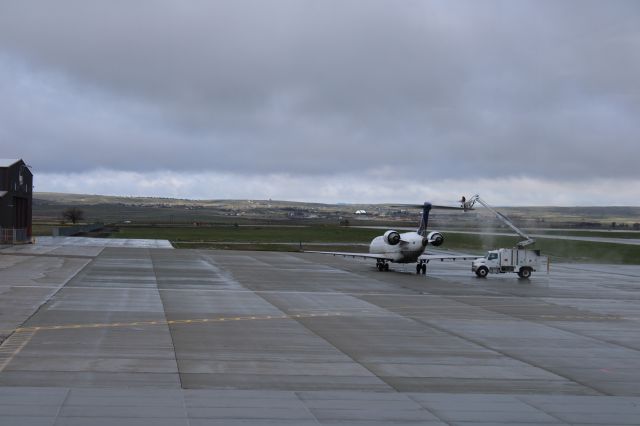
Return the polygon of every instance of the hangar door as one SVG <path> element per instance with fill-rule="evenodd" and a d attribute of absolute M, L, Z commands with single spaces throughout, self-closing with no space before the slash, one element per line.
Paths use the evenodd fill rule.
<path fill-rule="evenodd" d="M 18 197 L 14 197 L 13 202 L 14 200 L 15 218 L 14 223 L 14 227 L 18 229 L 26 229 L 29 225 L 28 199 Z"/>

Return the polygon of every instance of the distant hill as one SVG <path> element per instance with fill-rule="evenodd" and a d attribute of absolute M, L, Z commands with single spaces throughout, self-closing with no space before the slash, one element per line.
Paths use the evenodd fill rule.
<path fill-rule="evenodd" d="M 136 221 L 171 223 L 193 222 L 230 223 L 253 221 L 258 219 L 279 221 L 312 220 L 330 223 L 347 220 L 356 222 L 351 224 L 389 223 L 396 226 L 407 225 L 413 226 L 419 217 L 419 209 L 393 207 L 389 204 L 329 204 L 274 200 L 197 200 L 155 197 L 138 197 L 36 192 L 34 196 L 34 220 L 58 220 L 63 209 L 72 206 L 84 209 L 87 219 L 109 222 Z M 497 207 L 522 226 L 535 227 L 610 228 L 613 223 L 631 228 L 640 222 L 640 207 L 611 206 L 607 207 Z M 491 224 L 493 217 L 485 208 L 477 207 L 474 211 L 465 213 L 454 211 L 432 211 L 432 226 L 476 227 L 479 222 Z M 367 210 L 367 215 L 355 215 L 356 210 Z"/>
<path fill-rule="evenodd" d="M 48 192 L 34 192 L 33 199 L 62 204 L 68 204 L 73 203 L 90 205 L 93 204 L 121 204 L 154 205 L 162 204 L 169 205 L 217 206 L 224 205 L 263 205 L 267 204 L 278 205 L 307 206 L 323 206 L 326 204 L 275 200 L 198 200 L 174 198 L 156 197 L 120 196 L 93 195 L 87 194 L 54 193 Z"/>

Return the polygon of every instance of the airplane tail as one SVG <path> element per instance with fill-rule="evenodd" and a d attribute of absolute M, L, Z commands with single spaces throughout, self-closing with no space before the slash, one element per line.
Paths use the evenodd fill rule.
<path fill-rule="evenodd" d="M 432 207 L 432 204 L 428 202 L 425 202 L 423 206 L 422 205 L 423 210 L 420 224 L 417 233 L 422 236 L 425 237 L 427 236 L 427 228 L 429 217 L 430 211 Z"/>

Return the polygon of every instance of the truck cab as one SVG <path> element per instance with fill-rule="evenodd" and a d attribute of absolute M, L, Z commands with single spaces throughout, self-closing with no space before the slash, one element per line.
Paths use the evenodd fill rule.
<path fill-rule="evenodd" d="M 483 257 L 478 258 L 472 262 L 472 272 L 474 272 L 480 277 L 484 277 L 491 272 L 498 272 L 500 269 L 500 259 L 499 250 L 491 250 Z"/>

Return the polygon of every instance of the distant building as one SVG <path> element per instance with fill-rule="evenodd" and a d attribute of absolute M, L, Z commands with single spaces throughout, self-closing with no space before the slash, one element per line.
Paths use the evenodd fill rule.
<path fill-rule="evenodd" d="M 0 243 L 13 242 L 23 242 L 30 241 L 32 236 L 32 207 L 33 175 L 23 160 L 19 159 L 0 159 Z"/>
<path fill-rule="evenodd" d="M 357 215 L 365 215 L 368 213 L 364 210 L 358 210 L 354 213 Z"/>

